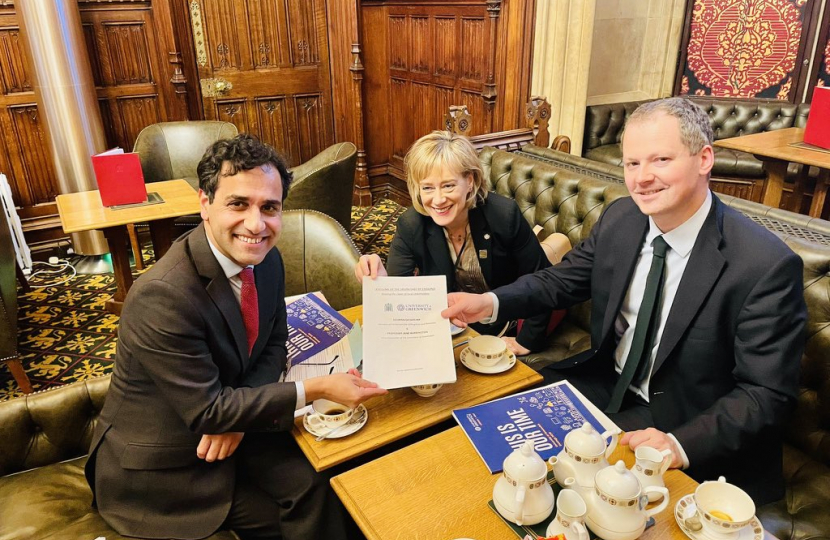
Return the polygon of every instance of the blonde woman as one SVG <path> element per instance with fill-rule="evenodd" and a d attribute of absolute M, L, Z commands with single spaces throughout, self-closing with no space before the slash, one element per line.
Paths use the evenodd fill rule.
<path fill-rule="evenodd" d="M 414 205 L 400 216 L 385 268 L 380 258 L 376 254 L 362 256 L 354 271 L 359 281 L 365 276 L 446 275 L 449 292 L 457 291 L 480 293 L 511 283 L 519 277 L 551 265 L 514 200 L 487 191 L 475 149 L 465 137 L 445 131 L 435 131 L 415 141 L 404 160 L 408 188 Z M 519 356 L 543 348 L 550 312 L 525 321 L 517 337 L 503 337 L 510 349 Z M 500 334 L 508 321 L 497 321 L 489 325 L 472 325 L 479 333 Z"/>

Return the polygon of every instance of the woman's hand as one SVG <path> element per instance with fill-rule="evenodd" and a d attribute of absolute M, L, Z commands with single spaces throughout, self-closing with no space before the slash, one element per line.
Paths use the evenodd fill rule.
<path fill-rule="evenodd" d="M 362 255 L 355 267 L 355 276 L 361 284 L 363 279 L 366 275 L 372 279 L 374 279 L 379 276 L 387 276 L 387 273 L 380 258 L 377 254 L 372 254 L 368 255 Z"/>

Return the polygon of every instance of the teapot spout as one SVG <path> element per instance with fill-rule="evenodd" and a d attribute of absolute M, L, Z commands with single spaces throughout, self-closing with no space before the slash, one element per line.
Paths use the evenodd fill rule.
<path fill-rule="evenodd" d="M 575 477 L 575 472 L 572 464 L 565 460 L 561 459 L 557 456 L 554 456 L 548 459 L 548 462 L 552 468 L 554 475 L 554 477 L 558 484 L 564 488 L 566 479 Z"/>

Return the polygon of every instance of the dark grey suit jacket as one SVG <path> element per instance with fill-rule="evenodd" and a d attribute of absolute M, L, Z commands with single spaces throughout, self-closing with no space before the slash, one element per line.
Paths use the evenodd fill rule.
<path fill-rule="evenodd" d="M 259 302 L 259 334 L 250 356 L 239 303 L 209 246 L 203 224 L 176 242 L 165 256 L 134 283 L 125 302 L 118 333 L 119 339 L 110 389 L 94 433 L 86 473 L 103 518 L 121 534 L 151 538 L 203 538 L 218 530 L 228 515 L 234 491 L 237 455 L 220 462 L 208 463 L 196 457 L 196 448 L 203 434 L 257 430 L 289 430 L 292 425 L 297 392 L 293 383 L 276 383 L 286 362 L 285 340 L 287 335 L 284 300 L 284 270 L 279 252 L 274 248 L 255 270 Z"/>
<path fill-rule="evenodd" d="M 675 435 L 690 459 L 689 473 L 699 481 L 723 475 L 746 490 L 759 504 L 783 497 L 781 427 L 795 401 L 804 342 L 806 315 L 802 282 L 802 261 L 781 240 L 713 197 L 713 205 L 691 253 L 660 342 L 649 387 L 649 399 L 656 428 Z M 629 197 L 610 204 L 587 239 L 570 252 L 560 264 L 495 291 L 500 301 L 500 316 L 515 317 L 548 309 L 567 307 L 590 298 L 592 302 L 591 329 L 593 350 L 567 361 L 566 366 L 588 361 L 605 370 L 613 370 L 614 326 L 648 228 L 648 220 Z"/>
<path fill-rule="evenodd" d="M 470 232 L 484 279 L 490 289 L 511 283 L 521 276 L 550 266 L 548 259 L 515 201 L 491 192 L 485 201 L 469 211 Z M 390 276 L 412 276 L 417 268 L 422 275 L 446 275 L 448 291 L 455 290 L 455 271 L 443 229 L 428 216 L 421 215 L 413 208 L 409 208 L 398 218 L 396 233 L 391 245 L 386 268 Z M 531 350 L 540 350 L 545 344 L 547 326 L 551 316 L 549 312 L 526 320 L 517 338 L 520 344 Z M 499 322 L 503 325 L 509 319 L 501 318 Z"/>

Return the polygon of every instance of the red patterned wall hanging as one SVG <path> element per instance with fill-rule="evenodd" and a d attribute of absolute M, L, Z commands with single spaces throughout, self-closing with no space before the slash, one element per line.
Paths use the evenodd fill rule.
<path fill-rule="evenodd" d="M 830 87 L 830 37 L 829 37 L 825 46 L 818 77 L 817 86 Z"/>
<path fill-rule="evenodd" d="M 709 95 L 723 97 L 754 97 L 787 99 L 792 88 L 792 73 L 795 67 L 808 0 L 695 0 L 692 14 L 691 31 L 685 68 L 681 84 L 681 94 Z"/>

